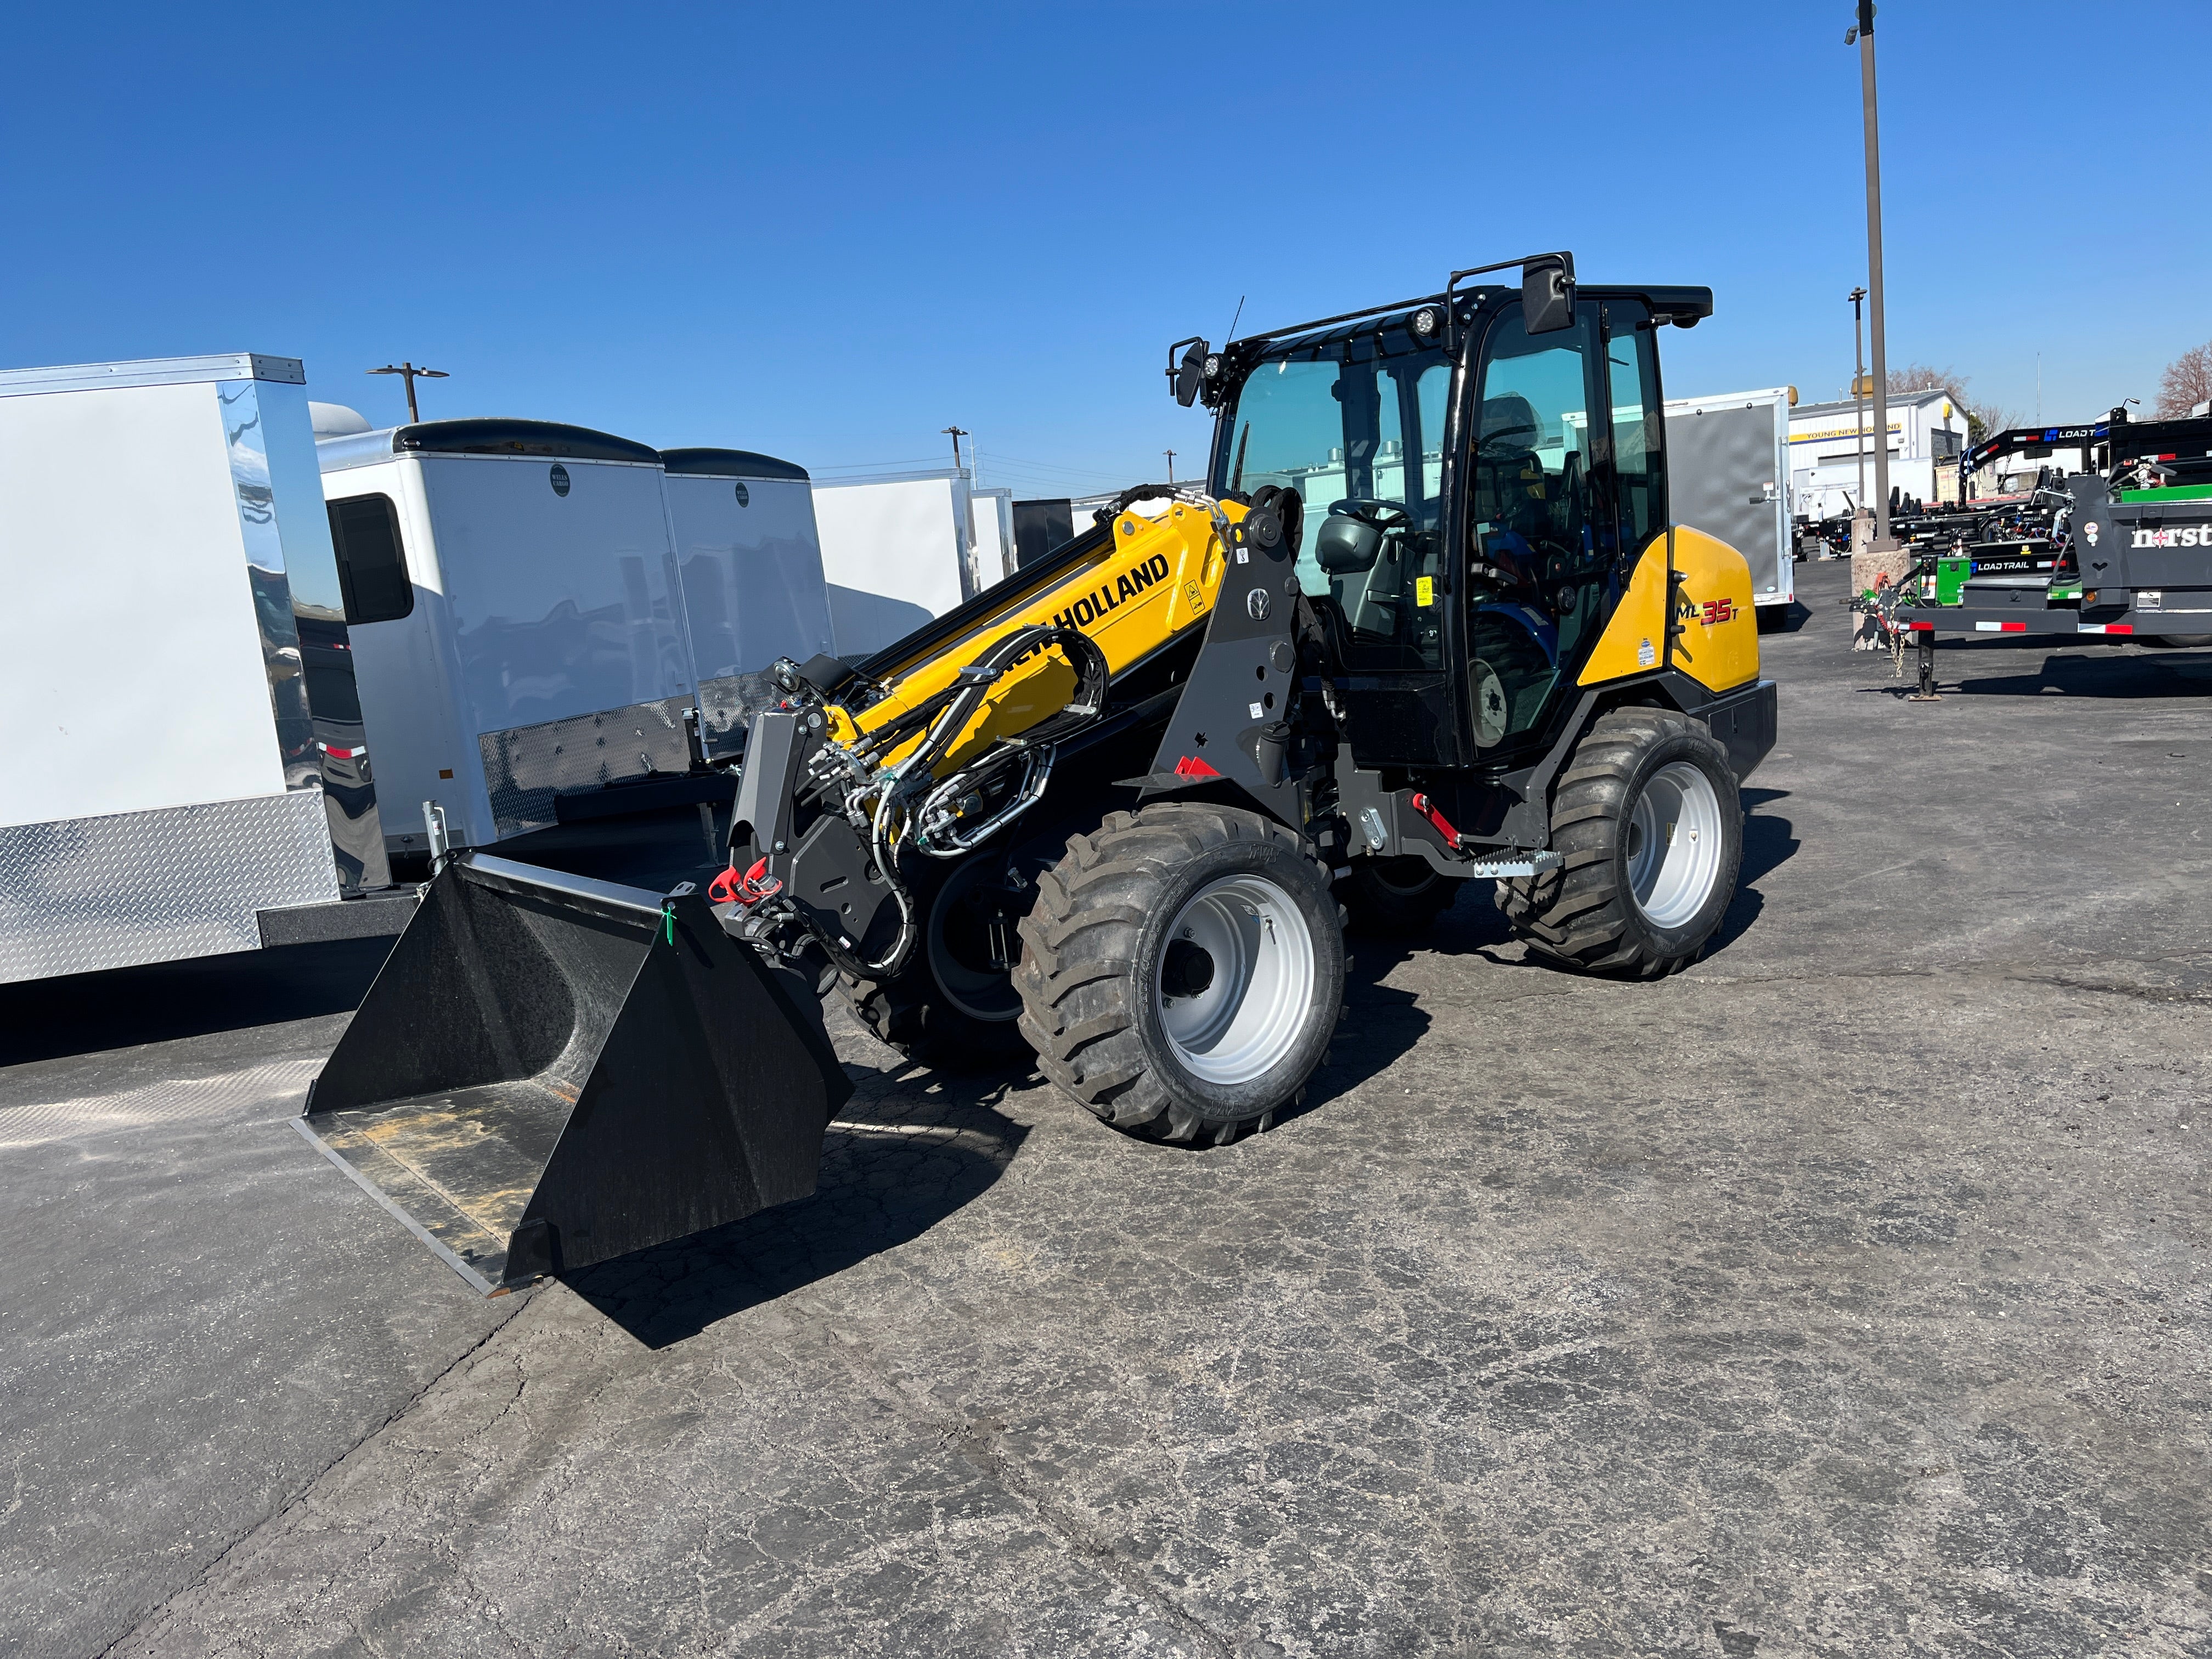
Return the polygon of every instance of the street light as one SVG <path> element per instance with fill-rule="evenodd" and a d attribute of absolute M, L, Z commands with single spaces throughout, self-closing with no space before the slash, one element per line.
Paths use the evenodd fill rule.
<path fill-rule="evenodd" d="M 1875 535 L 1871 551 L 1891 551 L 1887 433 L 1886 339 L 1875 66 L 1873 39 L 1875 9 L 1874 0 L 1858 0 L 1856 26 L 1846 31 L 1845 44 L 1858 45 L 1861 65 L 1868 213 L 1869 278 L 1871 303 L 1870 334 L 1875 447 Z"/>
<path fill-rule="evenodd" d="M 1855 521 L 1864 512 L 1866 501 L 1865 482 L 1866 430 L 1864 399 L 1867 388 L 1863 346 L 1862 304 L 1868 290 L 1863 286 L 1856 286 L 1847 297 L 1853 307 L 1855 369 L 1852 388 L 1856 422 L 1855 447 L 1857 475 L 1853 517 Z"/>
<path fill-rule="evenodd" d="M 403 376 L 410 423 L 420 422 L 414 383 L 417 378 L 450 378 L 447 372 L 416 366 L 404 360 L 401 365 L 388 365 L 366 372 L 373 375 L 398 374 Z"/>

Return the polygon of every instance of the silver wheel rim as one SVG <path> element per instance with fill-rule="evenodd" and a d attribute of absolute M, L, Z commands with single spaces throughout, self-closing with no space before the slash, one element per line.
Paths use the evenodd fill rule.
<path fill-rule="evenodd" d="M 1153 1000 L 1162 1030 L 1178 1061 L 1196 1079 L 1216 1085 L 1238 1085 L 1266 1074 L 1295 1047 L 1310 1008 L 1316 971 L 1311 933 L 1297 904 L 1284 889 L 1261 875 L 1239 874 L 1218 878 L 1200 890 L 1176 915 L 1153 975 Z M 1167 983 L 1169 951 L 1178 940 L 1205 952 L 1211 963 L 1211 981 L 1194 994 L 1170 994 Z"/>
<path fill-rule="evenodd" d="M 1700 768 L 1684 761 L 1660 767 L 1645 782 L 1631 811 L 1627 863 L 1629 888 L 1640 913 L 1655 927 L 1669 929 L 1683 926 L 1698 915 L 1711 896 L 1719 872 L 1723 842 L 1721 804 L 1711 780 Z"/>

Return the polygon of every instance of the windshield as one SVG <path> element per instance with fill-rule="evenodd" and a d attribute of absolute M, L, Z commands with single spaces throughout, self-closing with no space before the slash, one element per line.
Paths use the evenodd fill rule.
<path fill-rule="evenodd" d="M 1393 337 L 1385 334 L 1381 354 L 1373 334 L 1300 349 L 1256 366 L 1240 390 L 1213 482 L 1215 492 L 1251 492 L 1268 484 L 1297 490 L 1312 526 L 1339 501 L 1388 502 L 1404 508 L 1416 530 L 1432 532 L 1437 528 L 1442 478 L 1442 449 L 1449 370 L 1440 349 L 1389 351 Z M 1308 593 L 1326 593 L 1329 584 L 1314 557 L 1315 539 L 1310 529 L 1298 558 L 1298 574 Z"/>

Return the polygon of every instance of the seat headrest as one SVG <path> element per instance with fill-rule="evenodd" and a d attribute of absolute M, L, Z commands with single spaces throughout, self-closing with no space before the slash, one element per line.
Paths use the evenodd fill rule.
<path fill-rule="evenodd" d="M 1519 393 L 1510 393 L 1486 398 L 1482 406 L 1480 437 L 1512 436 L 1520 438 L 1533 447 L 1539 434 L 1535 412 L 1527 398 Z"/>

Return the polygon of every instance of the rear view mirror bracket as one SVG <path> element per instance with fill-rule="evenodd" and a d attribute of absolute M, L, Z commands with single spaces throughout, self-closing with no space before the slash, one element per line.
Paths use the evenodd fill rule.
<path fill-rule="evenodd" d="M 1522 300 L 1524 327 L 1529 334 L 1555 331 L 1572 326 L 1577 295 L 1572 252 L 1558 251 L 1526 256 L 1452 272 L 1444 290 L 1448 350 L 1454 346 L 1457 313 L 1455 290 L 1459 283 L 1466 277 L 1520 266 L 1522 273 Z"/>
<path fill-rule="evenodd" d="M 1195 337 L 1172 343 L 1169 349 L 1168 376 L 1175 399 L 1181 407 L 1188 408 L 1197 400 L 1204 386 L 1210 347 L 1204 338 Z M 1178 349 L 1187 348 L 1178 362 L 1175 355 Z"/>

